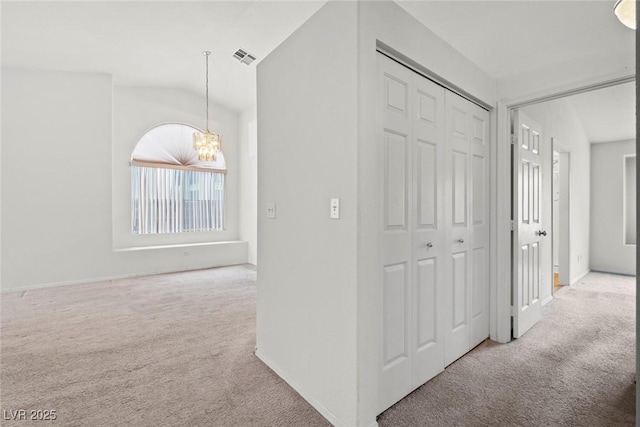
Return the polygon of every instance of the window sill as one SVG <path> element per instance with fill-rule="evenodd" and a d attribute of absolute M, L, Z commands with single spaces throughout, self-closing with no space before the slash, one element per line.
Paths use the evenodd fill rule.
<path fill-rule="evenodd" d="M 162 245 L 142 246 L 122 248 L 118 248 L 113 250 L 115 252 L 132 252 L 136 251 L 157 250 L 161 249 L 184 248 L 191 247 L 214 246 L 234 244 L 242 244 L 247 242 L 236 240 L 234 241 L 226 241 L 210 242 L 192 243 L 174 244 Z"/>

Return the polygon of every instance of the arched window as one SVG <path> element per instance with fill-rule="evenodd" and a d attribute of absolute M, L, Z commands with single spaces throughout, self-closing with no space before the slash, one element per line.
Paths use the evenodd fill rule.
<path fill-rule="evenodd" d="M 191 126 L 183 124 L 172 123 L 157 126 L 146 132 L 138 141 L 133 151 L 131 159 L 132 207 L 132 234 L 153 234 L 224 230 L 224 181 L 227 167 L 221 151 L 214 162 L 205 162 L 198 160 L 197 154 L 192 145 L 193 133 L 201 131 Z"/>

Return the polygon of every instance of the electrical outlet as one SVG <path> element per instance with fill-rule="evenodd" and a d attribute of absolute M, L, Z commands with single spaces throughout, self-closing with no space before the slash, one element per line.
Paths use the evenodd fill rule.
<path fill-rule="evenodd" d="M 266 208 L 267 206 L 267 218 L 270 219 L 275 219 L 276 217 L 276 204 L 274 203 L 267 203 Z"/>
<path fill-rule="evenodd" d="M 340 217 L 340 199 L 338 198 L 332 198 L 330 202 L 330 218 L 333 219 L 339 219 Z"/>

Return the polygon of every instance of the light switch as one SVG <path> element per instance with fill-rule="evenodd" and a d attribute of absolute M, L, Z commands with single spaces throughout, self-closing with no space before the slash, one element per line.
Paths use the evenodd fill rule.
<path fill-rule="evenodd" d="M 330 204 L 330 218 L 333 219 L 339 219 L 340 217 L 340 199 L 338 198 L 332 198 Z"/>
<path fill-rule="evenodd" d="M 274 203 L 267 203 L 266 208 L 267 206 L 267 218 L 270 219 L 275 219 L 276 217 L 276 204 Z"/>

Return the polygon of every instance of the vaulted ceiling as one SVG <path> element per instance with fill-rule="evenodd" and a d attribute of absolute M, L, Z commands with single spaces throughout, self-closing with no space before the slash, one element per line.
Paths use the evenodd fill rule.
<path fill-rule="evenodd" d="M 47 1 L 35 2 L 2 1 L 2 66 L 110 73 L 117 85 L 182 88 L 201 95 L 204 89 L 204 50 L 212 50 L 210 94 L 213 100 L 235 111 L 241 111 L 256 103 L 255 64 L 265 57 L 323 5 L 326 1 L 179 1 L 104 2 L 96 1 L 68 2 Z M 634 32 L 621 25 L 612 13 L 614 0 L 568 1 L 541 0 L 473 1 L 412 1 L 398 0 L 398 4 L 490 75 L 499 81 L 523 73 L 551 67 L 564 67 L 571 62 L 586 64 L 618 63 L 627 68 L 634 66 Z M 239 47 L 257 56 L 258 60 L 249 66 L 240 63 L 231 56 Z M 601 95 L 598 103 L 601 108 L 607 97 Z"/>
<path fill-rule="evenodd" d="M 268 54 L 323 5 L 325 1 L 254 1 L 103 1 L 60 2 L 56 1 L 16 2 L 2 2 L 2 66 L 38 68 L 68 71 L 101 72 L 112 74 L 116 85 L 183 88 L 203 95 L 205 80 L 205 62 L 202 52 L 207 50 L 212 52 L 210 67 L 210 97 L 221 104 L 238 112 L 256 103 L 255 64 L 247 66 L 233 58 L 233 53 L 240 47 L 261 59 Z"/>

